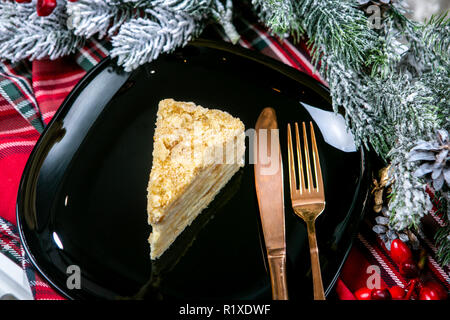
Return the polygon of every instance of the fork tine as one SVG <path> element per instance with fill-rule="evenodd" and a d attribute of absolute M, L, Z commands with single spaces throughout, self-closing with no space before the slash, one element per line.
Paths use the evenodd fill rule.
<path fill-rule="evenodd" d="M 293 148 L 291 130 L 290 124 L 288 124 L 288 158 L 289 170 L 290 188 L 291 196 L 297 192 L 296 185 L 296 178 L 294 161 Z"/>
<path fill-rule="evenodd" d="M 296 149 L 298 165 L 299 175 L 299 184 L 300 194 L 301 192 L 302 194 L 306 187 L 305 183 L 303 167 L 303 164 L 301 152 L 300 139 L 298 125 L 297 121 L 295 124 L 296 144 Z"/>
<path fill-rule="evenodd" d="M 316 186 L 317 192 L 322 193 L 324 192 L 323 181 L 320 163 L 319 155 L 315 136 L 314 129 L 312 122 L 310 122 L 311 139 L 312 143 L 312 147 L 313 159 L 315 171 Z"/>
<path fill-rule="evenodd" d="M 308 142 L 306 129 L 305 122 L 302 122 L 303 133 L 304 143 L 305 163 L 306 167 L 307 177 L 308 188 L 307 189 L 310 193 L 313 188 L 312 177 L 313 179 L 311 168 L 311 164 L 309 154 L 309 144 Z"/>

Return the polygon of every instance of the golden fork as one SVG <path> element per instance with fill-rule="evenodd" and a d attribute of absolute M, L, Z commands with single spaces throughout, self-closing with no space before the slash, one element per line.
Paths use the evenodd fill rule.
<path fill-rule="evenodd" d="M 298 126 L 295 122 L 296 149 L 299 177 L 299 185 L 297 189 L 296 174 L 292 137 L 290 124 L 288 124 L 288 141 L 290 189 L 292 205 L 293 209 L 297 215 L 305 221 L 307 228 L 310 251 L 313 281 L 314 297 L 315 300 L 325 300 L 325 296 L 323 286 L 320 267 L 318 246 L 317 245 L 315 226 L 315 220 L 323 211 L 325 207 L 325 199 L 322 175 L 320 166 L 319 157 L 313 126 L 310 121 L 310 126 L 312 149 L 312 163 L 310 160 L 309 148 L 305 123 L 303 121 L 302 126 L 303 130 L 304 162 L 303 160 Z M 307 185 L 305 183 L 305 171 L 306 175 Z"/>

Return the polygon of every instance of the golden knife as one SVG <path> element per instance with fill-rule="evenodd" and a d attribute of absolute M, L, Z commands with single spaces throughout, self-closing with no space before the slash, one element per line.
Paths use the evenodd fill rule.
<path fill-rule="evenodd" d="M 284 206 L 283 177 L 283 171 L 276 114 L 274 108 L 265 108 L 258 117 L 255 128 L 255 135 L 254 152 L 255 162 L 254 167 L 256 191 L 257 195 L 261 221 L 267 253 L 272 289 L 272 296 L 274 300 L 287 300 L 288 296 L 286 278 L 286 252 L 285 229 Z"/>

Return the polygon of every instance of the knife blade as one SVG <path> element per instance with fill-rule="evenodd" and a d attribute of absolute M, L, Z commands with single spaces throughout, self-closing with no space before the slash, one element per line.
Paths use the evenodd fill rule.
<path fill-rule="evenodd" d="M 274 300 L 288 300 L 286 276 L 286 252 L 285 229 L 284 204 L 283 177 L 283 170 L 279 139 L 279 132 L 275 110 L 272 108 L 264 108 L 258 118 L 255 127 L 255 135 L 254 152 L 255 162 L 254 166 L 255 182 L 261 221 L 266 249 L 272 288 L 272 296 Z"/>

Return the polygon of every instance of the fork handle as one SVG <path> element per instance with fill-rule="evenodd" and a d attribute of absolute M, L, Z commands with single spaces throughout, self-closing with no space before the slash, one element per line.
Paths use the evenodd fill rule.
<path fill-rule="evenodd" d="M 316 237 L 315 226 L 315 221 L 313 220 L 306 221 L 310 251 L 311 261 L 311 265 L 313 280 L 314 300 L 325 300 L 325 296 L 324 292 L 319 259 L 319 254 Z"/>
<path fill-rule="evenodd" d="M 288 300 L 288 295 L 286 277 L 286 256 L 284 255 L 272 256 L 268 255 L 268 261 L 270 273 L 272 290 L 272 294 L 273 300 Z"/>

